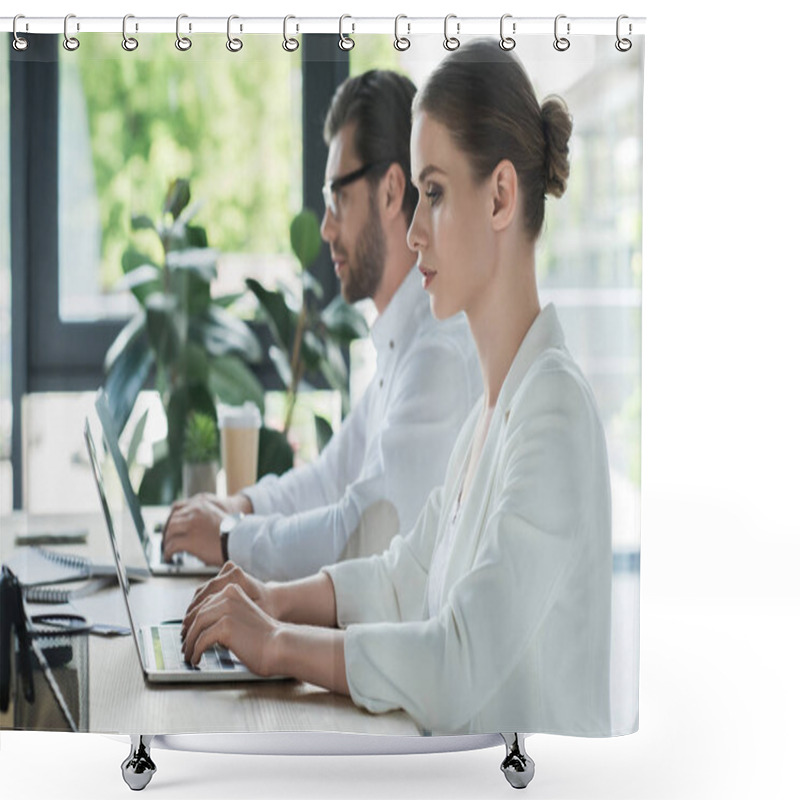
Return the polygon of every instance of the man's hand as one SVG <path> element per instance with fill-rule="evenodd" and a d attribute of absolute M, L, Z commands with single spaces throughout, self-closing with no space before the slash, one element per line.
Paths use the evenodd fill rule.
<path fill-rule="evenodd" d="M 248 499 L 238 495 L 232 498 L 221 498 L 205 493 L 174 503 L 165 527 L 162 545 L 165 559 L 169 560 L 178 552 L 189 552 L 203 560 L 206 564 L 219 566 L 223 563 L 223 559 L 219 532 L 221 519 L 227 514 L 246 510 L 253 511 Z"/>

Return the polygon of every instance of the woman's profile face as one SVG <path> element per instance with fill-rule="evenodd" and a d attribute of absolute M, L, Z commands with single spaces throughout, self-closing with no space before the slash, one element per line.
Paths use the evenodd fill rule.
<path fill-rule="evenodd" d="M 422 275 L 423 285 L 430 295 L 432 312 L 437 319 L 445 319 L 462 310 L 469 314 L 485 294 L 492 272 L 492 199 L 488 180 L 483 184 L 475 184 L 466 155 L 457 148 L 447 127 L 423 111 L 414 118 L 411 137 L 411 161 L 412 179 L 419 191 L 419 200 L 407 238 L 409 247 L 418 253 L 418 267 Z"/>

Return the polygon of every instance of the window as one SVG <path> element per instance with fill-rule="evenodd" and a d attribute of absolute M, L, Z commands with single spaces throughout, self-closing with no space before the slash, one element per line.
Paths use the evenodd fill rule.
<path fill-rule="evenodd" d="M 60 51 L 58 62 L 59 131 L 59 315 L 62 321 L 82 321 L 128 316 L 136 306 L 128 291 L 114 291 L 122 273 L 122 260 L 131 240 L 131 216 L 138 213 L 156 218 L 171 180 L 182 177 L 191 179 L 192 201 L 200 205 L 195 221 L 206 228 L 210 245 L 223 254 L 214 291 L 220 295 L 244 290 L 244 276 L 274 283 L 276 271 L 290 277 L 292 269 L 288 231 L 291 218 L 302 207 L 302 144 L 301 59 L 273 57 L 274 37 L 252 37 L 240 53 L 229 54 L 215 37 L 196 37 L 189 52 L 177 52 L 171 34 L 148 36 L 140 54 L 122 51 L 117 34 L 100 34 L 85 38 L 78 52 Z"/>

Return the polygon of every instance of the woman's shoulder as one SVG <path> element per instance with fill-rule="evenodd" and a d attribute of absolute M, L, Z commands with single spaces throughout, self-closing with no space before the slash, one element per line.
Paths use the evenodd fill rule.
<path fill-rule="evenodd" d="M 559 417 L 588 416 L 599 421 L 595 398 L 589 382 L 566 348 L 554 346 L 542 352 L 529 366 L 506 410 L 509 423 L 515 420 L 520 423 L 527 419 L 545 414 L 553 414 Z"/>

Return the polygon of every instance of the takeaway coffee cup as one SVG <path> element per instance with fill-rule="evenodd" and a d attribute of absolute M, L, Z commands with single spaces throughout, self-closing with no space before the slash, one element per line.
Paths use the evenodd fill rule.
<path fill-rule="evenodd" d="M 225 473 L 227 495 L 232 496 L 256 482 L 257 472 L 259 432 L 261 425 L 261 415 L 254 403 L 248 402 L 241 406 L 221 406 L 218 410 L 218 422 L 220 433 L 222 464 Z"/>

